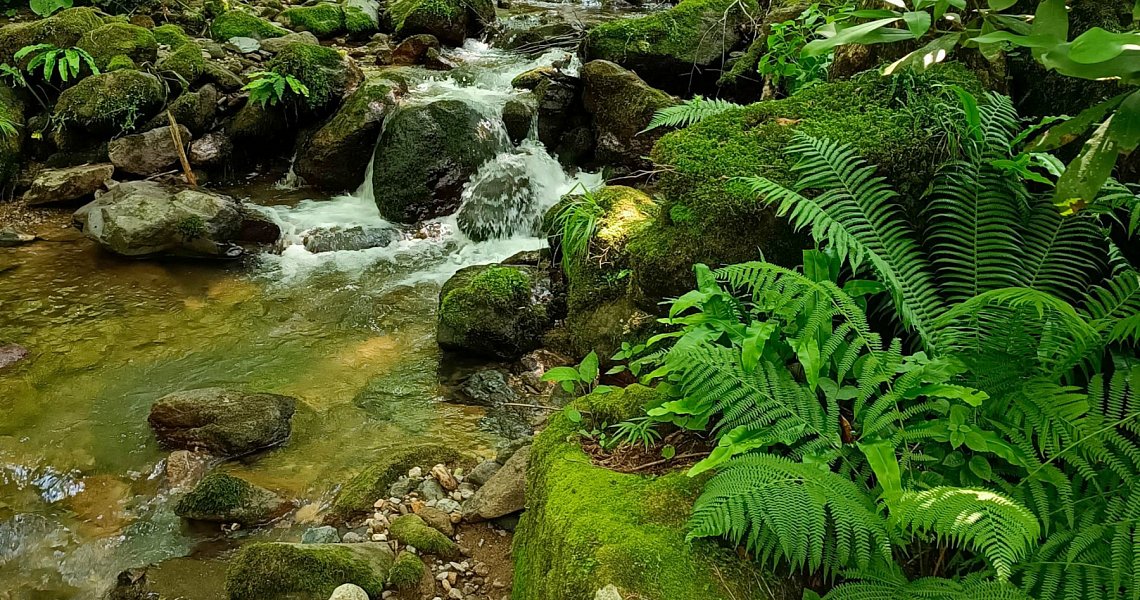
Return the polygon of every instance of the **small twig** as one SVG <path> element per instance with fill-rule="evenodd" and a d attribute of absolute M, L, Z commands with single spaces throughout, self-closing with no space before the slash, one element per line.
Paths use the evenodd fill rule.
<path fill-rule="evenodd" d="M 538 409 L 540 410 L 559 411 L 563 408 L 543 406 L 535 404 L 519 403 L 502 403 L 501 406 L 508 406 L 528 408 Z"/>
<path fill-rule="evenodd" d="M 702 452 L 696 452 L 692 453 L 688 453 L 676 456 L 669 459 L 663 459 L 643 464 L 629 470 L 628 472 L 635 472 L 664 464 L 671 461 L 700 457 L 706 454 Z"/>
<path fill-rule="evenodd" d="M 187 183 L 193 187 L 197 187 L 198 185 L 196 177 L 192 171 L 185 149 L 182 143 L 178 125 L 171 111 L 167 110 L 167 114 L 170 125 L 171 136 L 177 150 Z"/>

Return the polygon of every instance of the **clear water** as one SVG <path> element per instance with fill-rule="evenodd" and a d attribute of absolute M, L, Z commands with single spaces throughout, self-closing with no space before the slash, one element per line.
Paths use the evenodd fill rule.
<path fill-rule="evenodd" d="M 432 439 L 486 454 L 495 440 L 478 428 L 480 410 L 441 402 L 439 371 L 446 366 L 433 338 L 439 285 L 462 266 L 494 262 L 544 243 L 529 230 L 506 230 L 506 238 L 474 244 L 457 231 L 453 216 L 439 220 L 437 237 L 401 240 L 385 248 L 312 254 L 300 244 L 305 231 L 319 226 L 385 225 L 375 208 L 369 176 L 356 195 L 290 201 L 295 194 L 270 186 L 237 190 L 265 207 L 283 225 L 283 248 L 243 264 L 185 261 L 127 261 L 110 256 L 81 238 L 0 250 L 0 339 L 28 347 L 30 358 L 0 373 L 0 583 L 0 598 L 96 598 L 122 569 L 169 559 L 163 571 L 171 589 L 190 598 L 218 598 L 222 560 L 235 543 L 213 528 L 192 528 L 175 517 L 161 477 L 163 456 L 145 423 L 150 404 L 164 394 L 187 388 L 229 386 L 293 395 L 302 401 L 288 445 L 219 467 L 296 500 L 298 513 L 269 530 L 238 532 L 237 537 L 295 539 L 342 482 L 376 456 L 409 442 Z M 525 60 L 471 41 L 452 56 L 464 66 L 418 85 L 404 102 L 456 97 L 479 107 L 491 128 L 501 128 L 497 114 L 511 93 L 509 81 L 521 71 L 562 57 L 560 53 Z M 596 185 L 596 176 L 567 176 L 538 143 L 529 142 L 486 163 L 479 176 L 491 176 L 499 168 L 523 169 L 539 194 L 532 211 L 544 209 L 577 184 Z"/>

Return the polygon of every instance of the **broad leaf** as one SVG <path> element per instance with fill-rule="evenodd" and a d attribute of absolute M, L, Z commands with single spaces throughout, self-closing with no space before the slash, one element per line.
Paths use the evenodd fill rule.
<path fill-rule="evenodd" d="M 1103 123 L 1086 143 L 1080 153 L 1069 165 L 1057 184 L 1055 201 L 1059 205 L 1068 207 L 1075 212 L 1082 208 L 1094 199 L 1110 175 L 1121 151 L 1120 145 L 1115 141 L 1110 133 L 1115 115 Z"/>
<path fill-rule="evenodd" d="M 1026 150 L 1030 152 L 1042 152 L 1056 149 L 1075 141 L 1092 127 L 1102 122 L 1106 115 L 1122 103 L 1124 99 L 1134 93 L 1130 91 L 1086 109 L 1071 119 L 1049 129 L 1043 134 L 1028 144 Z"/>
<path fill-rule="evenodd" d="M 858 443 L 857 445 L 866 457 L 869 464 L 874 472 L 879 484 L 884 490 L 884 497 L 889 499 L 899 496 L 903 491 L 900 468 L 895 452 L 894 446 L 888 441 L 884 440 L 871 443 Z"/>
<path fill-rule="evenodd" d="M 599 372 L 599 358 L 595 351 L 591 351 L 582 361 L 578 368 L 579 377 L 583 383 L 589 383 L 597 379 Z"/>
<path fill-rule="evenodd" d="M 870 22 L 838 29 L 836 34 L 829 38 L 812 41 L 805 45 L 802 53 L 804 57 L 820 56 L 838 46 L 853 43 L 866 43 L 866 39 L 872 34 L 879 30 L 889 26 L 900 20 L 899 16 L 875 20 Z"/>
<path fill-rule="evenodd" d="M 921 48 L 906 55 L 885 68 L 884 75 L 891 75 L 904 69 L 911 69 L 922 72 L 944 61 L 952 50 L 961 42 L 963 33 L 952 33 L 938 37 Z"/>
<path fill-rule="evenodd" d="M 931 26 L 931 14 L 924 11 L 913 11 L 904 13 L 902 17 L 907 26 L 908 30 L 913 34 L 916 39 L 921 37 L 927 33 Z"/>
<path fill-rule="evenodd" d="M 1126 47 L 1136 48 L 1140 41 L 1140 34 L 1134 33 L 1112 33 L 1098 27 L 1094 27 L 1076 38 L 1070 43 L 1069 58 L 1077 63 L 1090 64 L 1101 63 L 1115 58 L 1125 51 Z"/>

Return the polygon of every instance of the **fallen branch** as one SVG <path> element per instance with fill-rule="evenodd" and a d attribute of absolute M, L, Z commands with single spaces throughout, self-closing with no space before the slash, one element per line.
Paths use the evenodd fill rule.
<path fill-rule="evenodd" d="M 166 111 L 170 125 L 171 136 L 176 147 L 187 183 L 193 187 L 198 187 L 196 177 L 193 173 L 184 147 L 182 142 L 178 125 L 171 111 Z"/>

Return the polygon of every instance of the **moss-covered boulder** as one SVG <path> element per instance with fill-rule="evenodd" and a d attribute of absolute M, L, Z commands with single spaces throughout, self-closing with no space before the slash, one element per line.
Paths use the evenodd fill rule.
<path fill-rule="evenodd" d="M 0 186 L 5 185 L 17 174 L 22 157 L 24 134 L 25 117 L 23 104 L 19 98 L 12 89 L 4 85 L 0 85 L 0 117 L 14 125 L 17 130 L 14 134 L 0 137 Z"/>
<path fill-rule="evenodd" d="M 667 10 L 640 17 L 617 19 L 595 27 L 588 33 L 583 48 L 586 60 L 608 60 L 635 71 L 652 86 L 679 94 L 703 90 L 713 85 L 728 54 L 744 43 L 743 32 L 746 26 L 760 11 L 757 0 L 682 0 L 679 4 Z"/>
<path fill-rule="evenodd" d="M 316 544 L 256 543 L 245 546 L 234 556 L 226 577 L 226 589 L 229 600 L 275 600 L 281 598 L 296 600 L 327 600 L 335 589 L 346 582 L 360 587 L 372 598 L 380 598 L 394 558 L 388 544 L 367 542 L 351 544 Z"/>
<path fill-rule="evenodd" d="M 393 451 L 372 461 L 366 468 L 343 485 L 333 500 L 330 515 L 330 519 L 344 521 L 365 513 L 371 510 L 376 500 L 387 496 L 389 486 L 413 467 L 429 468 L 440 463 L 450 464 L 459 463 L 465 465 L 475 462 L 452 447 L 439 444 L 422 444 Z"/>
<path fill-rule="evenodd" d="M 397 517 L 391 521 L 389 532 L 395 539 L 406 545 L 412 546 L 422 553 L 435 555 L 444 558 L 452 558 L 458 556 L 459 552 L 458 545 L 444 534 L 428 525 L 418 514 L 408 514 Z"/>
<path fill-rule="evenodd" d="M 505 133 L 488 127 L 483 114 L 463 101 L 448 99 L 424 104 L 401 106 L 389 117 L 379 141 L 373 164 L 373 183 L 376 202 L 382 216 L 395 222 L 412 223 L 453 213 L 459 207 L 463 186 L 482 163 L 510 145 Z"/>
<path fill-rule="evenodd" d="M 190 85 L 197 83 L 209 70 L 208 60 L 203 56 L 202 50 L 196 42 L 188 40 L 179 45 L 159 60 L 156 64 L 157 71 L 173 73 Z"/>
<path fill-rule="evenodd" d="M 345 28 L 348 33 L 355 37 L 362 37 L 384 28 L 389 31 L 390 27 L 389 15 L 386 10 L 382 10 L 380 3 L 375 0 L 345 0 L 342 4 Z"/>
<path fill-rule="evenodd" d="M 800 598 L 801 591 L 786 576 L 777 578 L 763 573 L 728 549 L 704 540 L 689 543 L 685 538 L 685 523 L 702 482 L 677 472 L 657 477 L 617 473 L 595 465 L 577 443 L 575 433 L 582 427 L 560 413 L 553 416 L 534 442 L 527 472 L 527 504 L 513 542 L 515 600 L 577 600 L 594 597 L 597 590 L 614 584 L 623 597 L 653 600 L 788 600 Z M 578 409 L 598 423 L 615 423 L 638 414 L 643 406 L 656 400 L 655 391 L 636 385 L 607 394 L 598 394 L 574 401 Z"/>
<path fill-rule="evenodd" d="M 216 472 L 208 475 L 203 479 L 175 505 L 174 513 L 184 519 L 221 523 L 238 523 L 244 526 L 251 526 L 266 523 L 282 515 L 289 507 L 287 502 L 272 492 L 233 476 Z"/>
<path fill-rule="evenodd" d="M 158 78 L 153 75 L 135 70 L 125 69 L 87 77 L 61 93 L 54 110 L 55 116 L 69 127 L 77 127 L 90 133 L 105 134 L 131 130 L 139 123 L 144 122 L 159 112 L 165 103 L 165 90 Z"/>
<path fill-rule="evenodd" d="M 154 62 L 157 57 L 158 43 L 150 30 L 126 23 L 107 23 L 90 31 L 77 42 L 76 46 L 88 52 L 93 57 L 100 68 L 106 68 L 116 57 L 125 57 L 137 64 Z"/>
<path fill-rule="evenodd" d="M 795 131 L 853 144 L 870 162 L 880 166 L 882 174 L 900 185 L 904 197 L 912 197 L 926 187 L 940 158 L 941 146 L 933 137 L 937 120 L 944 112 L 945 88 L 938 84 L 955 83 L 981 93 L 977 79 L 959 64 L 946 64 L 917 79 L 890 79 L 871 72 L 855 79 L 813 86 L 785 99 L 762 102 L 726 112 L 660 138 L 650 157 L 663 168 L 657 192 L 665 199 L 656 221 L 634 234 L 627 247 L 634 282 L 650 309 L 659 299 L 684 293 L 694 285 L 691 265 L 698 262 L 717 265 L 753 260 L 763 254 L 767 260 L 786 265 L 798 264 L 806 242 L 735 177 L 761 175 L 790 186 L 797 179 L 785 150 Z"/>
<path fill-rule="evenodd" d="M 181 26 L 171 23 L 167 23 L 154 28 L 151 32 L 157 43 L 165 45 L 171 48 L 176 48 L 193 40 L 185 32 Z"/>
<path fill-rule="evenodd" d="M 552 325 L 553 319 L 549 305 L 552 296 L 548 278 L 537 268 L 521 266 L 478 265 L 461 269 L 441 288 L 437 332 L 437 341 L 443 349 L 494 359 L 514 359 L 539 346 L 544 332 Z"/>
<path fill-rule="evenodd" d="M 303 102 L 310 110 L 318 112 L 335 107 L 347 92 L 359 84 L 362 75 L 351 61 L 332 48 L 299 42 L 285 45 L 266 65 L 268 69 L 284 75 L 291 75 L 304 83 L 310 92 Z"/>
<path fill-rule="evenodd" d="M 78 7 L 63 10 L 48 18 L 4 26 L 0 31 L 0 62 L 14 64 L 13 55 L 23 47 L 37 44 L 46 43 L 62 48 L 74 46 L 83 35 L 103 25 L 103 20 L 95 9 L 88 7 Z"/>
<path fill-rule="evenodd" d="M 331 38 L 346 32 L 345 14 L 341 6 L 330 2 L 321 2 L 314 5 L 291 7 L 283 11 L 277 16 L 277 20 L 290 29 L 296 31 L 307 31 L 322 39 Z"/>
<path fill-rule="evenodd" d="M 261 18 L 238 9 L 226 11 L 215 18 L 210 29 L 211 36 L 218 41 L 226 41 L 234 37 L 247 37 L 255 39 L 262 39 L 280 37 L 290 32 Z"/>
<path fill-rule="evenodd" d="M 298 149 L 294 170 L 305 182 L 318 188 L 333 191 L 355 190 L 362 182 L 385 119 L 395 106 L 398 99 L 407 89 L 406 81 L 397 71 L 368 79 L 348 98 L 331 119 L 310 136 L 302 141 Z"/>
<path fill-rule="evenodd" d="M 431 34 L 445 44 L 456 46 L 461 45 L 467 37 L 478 35 L 486 25 L 495 22 L 495 5 L 489 0 L 396 0 L 390 6 L 390 10 L 397 35 L 403 37 L 419 34 Z"/>
<path fill-rule="evenodd" d="M 416 554 L 408 552 L 401 552 L 396 558 L 388 576 L 388 585 L 400 591 L 416 589 L 427 570 L 423 562 Z"/>
<path fill-rule="evenodd" d="M 604 164 L 625 166 L 634 169 L 646 169 L 652 167 L 646 158 L 663 131 L 642 132 L 658 110 L 677 104 L 677 99 L 646 84 L 637 74 L 609 61 L 596 60 L 585 64 L 581 69 L 583 88 L 582 100 L 586 110 L 592 115 L 596 134 L 595 159 Z"/>

